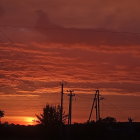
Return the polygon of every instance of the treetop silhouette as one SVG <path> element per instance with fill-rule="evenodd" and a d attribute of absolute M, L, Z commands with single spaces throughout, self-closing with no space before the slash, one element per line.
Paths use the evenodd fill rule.
<path fill-rule="evenodd" d="M 43 109 L 43 113 L 39 115 L 36 115 L 37 119 L 37 122 L 42 125 L 49 127 L 60 126 L 60 125 L 64 125 L 67 117 L 67 115 L 65 115 L 64 111 L 62 115 L 62 121 L 61 118 L 61 109 L 60 105 L 55 106 L 47 104 Z"/>
<path fill-rule="evenodd" d="M 4 111 L 0 110 L 0 125 L 1 123 L 1 118 L 4 117 Z"/>

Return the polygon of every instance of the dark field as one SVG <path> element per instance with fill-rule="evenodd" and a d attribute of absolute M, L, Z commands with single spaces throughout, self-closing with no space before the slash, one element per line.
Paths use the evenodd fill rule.
<path fill-rule="evenodd" d="M 74 124 L 70 126 L 67 125 L 59 127 L 52 128 L 50 127 L 48 128 L 40 125 L 32 126 L 28 126 L 16 125 L 12 124 L 10 125 L 6 125 L 4 124 L 0 126 L 0 139 L 3 140 L 101 140 L 105 139 L 110 140 L 140 140 L 140 123 L 108 123 L 110 124 L 104 123 L 93 123 L 91 124 Z"/>

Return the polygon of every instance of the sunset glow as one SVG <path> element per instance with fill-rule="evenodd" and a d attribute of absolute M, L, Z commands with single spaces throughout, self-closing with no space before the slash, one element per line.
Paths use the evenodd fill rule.
<path fill-rule="evenodd" d="M 34 125 L 37 123 L 35 122 L 36 118 L 35 117 L 25 116 L 8 116 L 10 117 L 6 117 L 2 120 L 5 122 L 7 122 L 8 121 L 11 125 L 11 123 L 25 125 Z"/>
<path fill-rule="evenodd" d="M 34 125 L 36 123 L 34 122 L 36 118 L 32 117 L 24 117 L 25 123 L 26 124 L 30 125 Z"/>
<path fill-rule="evenodd" d="M 139 7 L 140 1 L 134 0 L 133 1 L 129 0 L 127 2 L 119 0 L 117 2 L 108 0 L 107 1 L 89 0 L 73 0 L 69 1 L 65 0 L 26 0 L 22 1 L 16 0 L 2 0 L 0 3 L 0 86 L 0 109 L 5 110 L 5 117 L 2 119 L 11 123 L 30 125 L 35 124 L 32 120 L 36 119 L 35 115 L 41 113 L 43 108 L 47 103 L 55 105 L 60 104 L 60 93 L 61 91 L 60 82 L 64 81 L 65 100 L 64 105 L 65 112 L 68 113 L 68 101 L 67 90 L 72 89 L 76 95 L 74 98 L 73 121 L 84 122 L 87 120 L 95 91 L 97 88 L 105 98 L 101 104 L 102 117 L 109 115 L 115 117 L 121 121 L 126 121 L 129 116 L 134 118 L 135 121 L 140 121 L 140 63 L 140 9 Z"/>

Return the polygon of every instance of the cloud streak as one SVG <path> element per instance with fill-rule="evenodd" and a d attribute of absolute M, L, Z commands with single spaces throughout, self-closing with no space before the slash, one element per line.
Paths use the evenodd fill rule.
<path fill-rule="evenodd" d="M 106 51 L 100 49 L 93 46 L 89 46 L 85 45 L 81 46 L 80 44 L 70 45 L 52 43 L 42 44 L 44 43 L 39 44 L 34 42 L 29 45 L 23 44 L 5 44 L 1 46 L 1 83 L 1 93 L 9 94 L 11 93 L 16 94 L 20 94 L 25 92 L 23 91 L 27 91 L 27 93 L 31 94 L 42 93 L 46 93 L 43 91 L 49 92 L 51 87 L 52 89 L 59 86 L 59 81 L 64 80 L 71 84 L 72 82 L 73 88 L 79 88 L 79 85 L 81 85 L 80 90 L 84 92 L 85 85 L 87 86 L 86 89 L 95 88 L 101 88 L 109 92 L 109 94 L 138 94 L 139 88 L 139 73 L 140 65 L 139 56 L 134 55 L 137 53 L 136 49 L 140 49 L 136 47 L 132 53 L 131 49 L 118 52 L 119 50 L 111 49 L 112 45 L 107 47 Z"/>

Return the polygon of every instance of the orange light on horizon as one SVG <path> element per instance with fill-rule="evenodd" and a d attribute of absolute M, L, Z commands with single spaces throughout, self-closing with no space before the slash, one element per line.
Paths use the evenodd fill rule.
<path fill-rule="evenodd" d="M 36 120 L 35 122 L 36 118 L 35 117 L 27 116 L 8 116 L 3 118 L 3 122 L 5 122 L 17 124 L 24 125 L 35 125 L 36 124 Z"/>
<path fill-rule="evenodd" d="M 35 125 L 37 123 L 35 122 L 36 118 L 34 117 L 24 117 L 24 122 L 26 122 L 26 124 L 31 125 Z"/>

